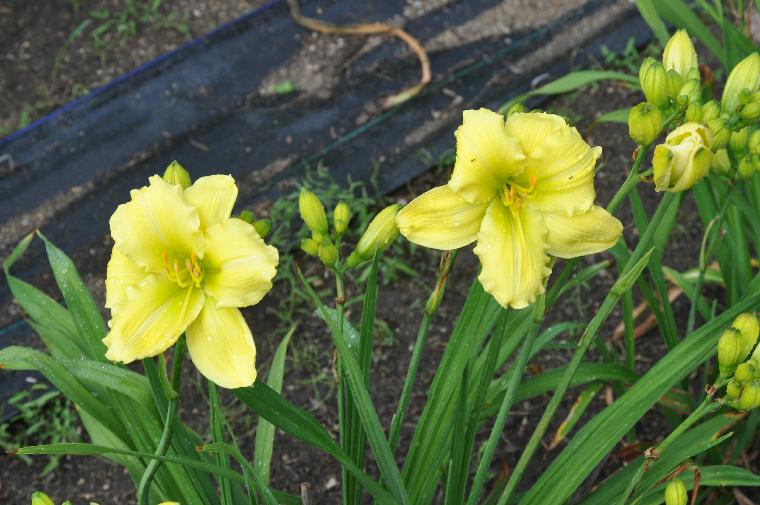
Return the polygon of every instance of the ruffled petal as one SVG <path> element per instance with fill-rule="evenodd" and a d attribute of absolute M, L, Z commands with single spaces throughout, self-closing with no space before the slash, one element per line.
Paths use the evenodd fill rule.
<path fill-rule="evenodd" d="M 448 186 L 440 186 L 430 190 L 416 198 L 398 213 L 396 220 L 400 233 L 412 242 L 430 248 L 448 250 L 456 249 L 468 245 L 474 241 L 480 228 L 481 222 L 489 203 L 472 204 L 466 201 Z"/>
<path fill-rule="evenodd" d="M 177 260 L 182 262 L 193 253 L 200 258 L 203 254 L 203 235 L 200 229 L 200 222 L 197 210 L 183 199 L 181 186 L 166 183 L 160 176 L 151 176 L 150 185 L 131 192 L 131 201 L 118 206 L 110 220 L 111 233 L 117 249 L 149 272 L 158 273 L 164 271 L 164 255 L 168 255 L 169 261 Z"/>
<path fill-rule="evenodd" d="M 149 275 L 148 272 L 119 251 L 115 248 L 113 248 L 111 257 L 108 263 L 105 283 L 106 291 L 106 300 L 105 307 L 111 309 L 113 315 L 117 309 L 127 298 L 127 289 L 130 287 L 135 287 Z"/>
<path fill-rule="evenodd" d="M 238 194 L 238 189 L 233 178 L 228 175 L 212 175 L 199 178 L 189 187 L 184 192 L 185 199 L 198 210 L 201 228 L 205 229 L 229 218 Z"/>
<path fill-rule="evenodd" d="M 127 298 L 111 321 L 111 331 L 103 340 L 108 348 L 106 355 L 109 360 L 127 363 L 135 360 L 158 355 L 174 344 L 179 337 L 199 314 L 204 304 L 204 291 L 196 288 L 182 288 L 168 280 L 165 276 L 154 274 L 149 276 L 136 287 L 127 288 Z"/>
<path fill-rule="evenodd" d="M 562 214 L 545 214 L 543 218 L 548 233 L 546 238 L 548 254 L 562 258 L 571 258 L 599 252 L 609 249 L 619 240 L 623 228 L 621 222 L 604 209 L 595 205 L 587 212 L 570 217 Z"/>
<path fill-rule="evenodd" d="M 600 147 L 591 148 L 583 139 L 575 128 L 570 126 L 559 116 L 543 113 L 514 113 L 509 118 L 506 125 L 508 134 L 517 138 L 527 158 L 523 161 L 524 171 L 514 180 L 520 185 L 527 188 L 535 182 L 537 192 L 526 201 L 530 207 L 546 212 L 563 212 L 569 215 L 590 210 L 595 198 L 593 180 L 596 161 L 602 153 Z"/>
<path fill-rule="evenodd" d="M 503 116 L 487 109 L 463 111 L 463 123 L 456 131 L 456 160 L 449 186 L 463 198 L 472 203 L 482 203 L 490 201 L 499 190 L 504 187 L 507 178 L 519 174 L 522 169 L 520 163 L 525 157 L 517 140 L 507 133 Z"/>
<path fill-rule="evenodd" d="M 551 271 L 547 265 L 549 258 L 545 252 L 545 230 L 541 217 L 524 208 L 514 213 L 499 200 L 494 200 L 487 210 L 477 237 L 477 245 L 474 249 L 475 254 L 479 257 L 482 267 L 479 279 L 485 291 L 489 293 L 504 307 L 523 308 L 533 302 L 537 296 L 545 291 L 544 281 Z"/>
<path fill-rule="evenodd" d="M 187 329 L 187 343 L 191 359 L 202 375 L 222 387 L 229 388 L 247 387 L 253 384 L 257 375 L 255 364 L 256 350 L 252 334 L 245 320 L 237 308 L 216 308 L 216 302 L 210 297 L 206 297 L 205 305 L 199 316 Z"/>
<path fill-rule="evenodd" d="M 217 307 L 242 307 L 256 304 L 272 288 L 272 279 L 275 275 L 278 262 L 278 253 L 276 248 L 266 245 L 251 225 L 239 219 L 232 218 L 206 229 L 206 239 L 207 247 L 204 262 L 204 290 L 217 300 Z"/>

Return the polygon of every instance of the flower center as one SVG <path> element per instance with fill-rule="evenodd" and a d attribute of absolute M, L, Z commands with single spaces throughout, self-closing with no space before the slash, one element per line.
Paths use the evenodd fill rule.
<path fill-rule="evenodd" d="M 201 285 L 204 275 L 203 269 L 197 260 L 195 253 L 191 253 L 190 258 L 185 258 L 184 263 L 175 258 L 171 263 L 169 260 L 169 252 L 164 250 L 163 257 L 163 263 L 168 279 L 183 288 L 193 285 L 198 289 Z"/>
<path fill-rule="evenodd" d="M 511 209 L 516 210 L 520 209 L 525 199 L 535 193 L 537 184 L 537 179 L 535 175 L 531 175 L 529 178 L 529 183 L 528 187 L 522 186 L 513 181 L 505 184 L 500 193 L 500 197 L 504 205 Z"/>

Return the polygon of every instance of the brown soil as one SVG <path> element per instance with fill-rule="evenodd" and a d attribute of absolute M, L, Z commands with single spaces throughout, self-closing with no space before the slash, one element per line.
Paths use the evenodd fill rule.
<path fill-rule="evenodd" d="M 3 125 L 10 130 L 17 126 L 22 111 L 15 104 L 32 104 L 39 114 L 72 98 L 74 85 L 94 86 L 186 40 L 183 34 L 148 25 L 126 45 L 113 45 L 103 66 L 86 36 L 76 40 L 65 53 L 57 81 L 48 79 L 54 57 L 64 40 L 91 9 L 118 6 L 117 1 L 93 0 L 78 14 L 64 10 L 53 0 L 30 3 L 19 1 L 0 7 L 0 46 L 4 48 L 2 67 L 14 70 L 0 74 L 0 88 L 14 91 L 0 98 Z M 404 258 L 421 273 L 380 289 L 378 317 L 388 324 L 392 337 L 377 340 L 373 357 L 372 393 L 383 426 L 388 426 L 398 398 L 422 308 L 434 278 L 437 255 L 418 248 Z M 0 456 L 0 502 L 14 504 L 27 503 L 32 490 L 43 489 L 58 502 L 70 498 L 75 504 L 93 500 L 103 505 L 134 503 L 134 486 L 122 468 L 95 458 L 64 458 L 60 467 L 44 479 L 37 477 L 45 461 L 29 466 L 14 458 Z M 310 411 L 334 434 L 337 430 L 335 386 L 332 377 L 332 349 L 325 325 L 313 316 L 303 315 L 290 347 L 284 394 L 290 401 Z M 315 503 L 340 503 L 340 467 L 330 458 L 278 432 L 272 470 L 274 486 L 296 494 L 301 482 L 310 482 Z M 433 324 L 401 445 L 405 449 L 412 426 L 424 406 L 425 394 L 467 290 L 478 268 L 470 247 L 458 258 L 444 301 Z M 598 201 L 604 205 L 626 177 L 633 146 L 623 125 L 599 126 L 587 135 L 588 142 L 605 147 L 597 177 Z M 577 120 L 580 131 L 587 133 L 595 115 L 637 102 L 640 98 L 620 86 L 599 86 L 549 105 L 559 113 L 585 114 Z M 548 396 L 515 406 L 494 463 L 494 470 L 512 467 L 548 400 Z M 183 1 L 161 6 L 166 16 L 176 10 L 194 34 L 201 33 L 251 8 L 256 2 Z M 265 373 L 283 330 L 271 313 L 286 292 L 282 283 L 248 314 L 257 339 L 260 373 Z M 613 279 L 611 272 L 605 272 L 562 302 L 547 322 L 590 319 Z M 702 231 L 690 200 L 682 211 L 684 218 L 672 236 L 672 242 L 680 246 L 667 252 L 664 263 L 680 270 L 693 265 Z M 204 389 L 192 366 L 187 366 L 181 418 L 202 434 L 208 434 Z M 227 395 L 228 413 L 243 444 L 244 454 L 251 454 L 255 420 Z M 658 332 L 650 332 L 639 341 L 637 363 L 643 372 L 665 352 Z M 403 202 L 448 178 L 447 169 L 418 178 L 406 189 L 389 197 Z M 654 414 L 637 425 L 638 439 L 648 441 L 662 437 L 666 427 L 661 417 Z M 568 362 L 569 353 L 552 349 L 539 355 L 531 368 L 533 374 Z M 524 479 L 526 487 L 535 479 L 561 448 L 541 451 Z M 653 209 L 659 198 L 646 183 L 640 191 L 648 209 Z M 621 317 L 615 311 L 600 337 L 606 342 Z M 298 261 L 307 272 L 319 274 L 321 268 L 309 259 L 299 256 Z M 553 432 L 575 397 L 571 391 L 549 434 Z M 108 249 L 104 248 L 84 260 L 105 263 Z M 602 476 L 616 469 L 620 458 L 612 457 L 602 471 Z M 624 207 L 618 215 L 626 225 L 632 223 L 630 212 Z M 601 397 L 585 416 L 595 413 L 606 405 Z M 355 323 L 360 315 L 355 307 L 346 314 Z M 675 305 L 679 317 L 686 317 L 682 300 Z M 583 260 L 594 263 L 606 256 L 600 255 Z M 632 229 L 628 225 L 626 233 L 632 240 Z M 610 342 L 612 352 L 620 350 Z M 102 288 L 95 292 L 102 299 Z"/>

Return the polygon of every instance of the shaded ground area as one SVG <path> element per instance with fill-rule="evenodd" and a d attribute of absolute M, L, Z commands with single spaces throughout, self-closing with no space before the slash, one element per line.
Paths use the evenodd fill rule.
<path fill-rule="evenodd" d="M 256 103 L 293 111 L 309 104 L 332 99 L 353 76 L 352 65 L 362 58 L 405 55 L 405 63 L 384 74 L 379 63 L 368 66 L 387 83 L 383 90 L 397 89 L 398 81 L 390 78 L 393 71 L 401 71 L 413 82 L 417 63 L 401 47 L 383 48 L 379 39 L 338 41 L 328 36 L 308 34 L 297 40 L 298 51 L 280 72 L 264 77 L 257 85 Z M 408 361 L 424 301 L 433 282 L 437 256 L 427 251 L 401 246 L 390 253 L 405 262 L 416 275 L 385 275 L 390 284 L 381 287 L 378 316 L 386 325 L 379 330 L 373 361 L 372 391 L 383 426 L 389 425 Z M 57 500 L 95 500 L 102 504 L 134 502 L 133 485 L 122 469 L 94 458 L 64 458 L 60 467 L 45 478 L 36 477 L 46 462 L 38 461 L 30 468 L 17 459 L 0 456 L 0 500 L 4 503 L 25 503 L 33 489 L 45 489 Z M 295 313 L 300 327 L 292 342 L 286 366 L 285 397 L 313 413 L 333 433 L 337 432 L 337 414 L 330 339 L 324 324 L 310 315 L 310 308 L 299 305 Z M 600 203 L 605 204 L 624 179 L 629 166 L 632 147 L 624 126 L 591 127 L 594 116 L 640 100 L 637 95 L 619 85 L 600 85 L 548 105 L 549 109 L 572 118 L 591 144 L 605 146 L 596 181 Z M 422 40 L 429 51 L 460 48 L 463 53 L 472 50 L 471 42 L 502 40 L 514 31 L 534 29 L 582 2 L 494 2 L 494 8 L 444 32 L 427 34 Z M 385 153 L 393 162 L 415 160 L 419 173 L 445 159 L 453 143 L 453 128 L 463 107 L 497 106 L 497 94 L 473 94 L 464 104 L 455 82 L 440 88 L 440 95 L 449 97 L 430 118 L 401 140 L 409 145 L 401 158 Z M 340 467 L 329 458 L 285 436 L 276 437 L 272 474 L 274 485 L 295 494 L 301 481 L 311 483 L 315 503 L 339 503 Z M 434 322 L 401 445 L 404 452 L 412 426 L 423 408 L 427 389 L 469 285 L 477 270 L 477 262 L 468 248 L 457 261 L 445 299 Z M 287 279 L 281 279 L 262 304 L 247 312 L 257 340 L 260 373 L 264 373 L 286 325 L 277 315 L 293 296 Z M 548 396 L 515 406 L 495 459 L 494 471 L 511 469 L 545 406 Z M 99 302 L 103 301 L 103 275 L 111 244 L 108 236 L 100 236 L 67 252 L 71 253 Z M 605 272 L 566 297 L 553 318 L 589 321 L 613 278 Z M 687 200 L 683 214 L 686 218 L 674 233 L 672 242 L 680 245 L 667 253 L 664 263 L 680 270 L 694 264 L 702 229 Z M 208 434 L 205 389 L 191 365 L 187 367 L 181 417 L 202 434 Z M 560 50 L 579 42 L 567 40 L 565 32 L 528 58 L 515 59 L 513 71 L 532 77 L 536 68 L 552 60 Z M 423 175 L 387 198 L 404 202 L 448 178 L 448 165 Z M 248 455 L 252 454 L 255 420 L 227 396 L 228 413 Z M 660 336 L 652 331 L 640 339 L 637 363 L 643 372 L 665 352 Z M 568 351 L 558 348 L 544 352 L 532 363 L 531 374 L 567 363 Z M 657 414 L 638 423 L 637 439 L 652 440 L 661 437 L 666 425 Z M 561 448 L 541 452 L 523 482 L 528 487 Z M 12 236 L 3 237 L 2 252 L 33 224 L 52 225 L 55 213 L 12 229 Z M 296 261 L 324 287 L 332 285 L 318 265 L 296 253 Z M 283 102 L 271 95 L 271 85 L 288 80 L 301 92 Z M 412 20 L 425 15 L 428 3 L 408 2 L 402 12 Z M 618 449 L 597 475 L 599 480 L 626 460 Z M 599 339 L 617 353 L 617 347 L 609 340 L 620 314 L 614 313 Z M 53 294 L 51 277 L 41 268 L 28 278 Z M 380 114 L 378 110 L 356 107 L 350 120 L 365 122 Z M 640 191 L 648 209 L 653 209 L 659 197 L 645 184 Z M 0 318 L 5 324 L 19 319 L 18 309 L 4 304 Z M 506 95 L 504 74 L 493 73 L 489 88 Z M 243 197 L 251 196 L 261 179 L 242 177 Z M 346 162 L 350 149 L 328 160 L 328 169 Z M 103 226 L 116 201 L 101 209 L 97 226 Z M 603 407 L 612 392 L 601 394 L 587 416 Z M 558 415 L 552 433 L 574 399 L 572 392 Z M 94 187 L 85 187 L 72 200 L 86 199 Z M 130 172 L 134 165 L 116 165 L 116 175 Z M 356 307 L 349 309 L 347 317 L 356 323 L 359 315 Z M 572 344 L 576 335 L 561 335 L 558 342 Z M 627 208 L 619 213 L 624 224 L 632 223 Z M 142 183 L 144 174 L 132 170 L 131 178 Z M 74 15 L 62 33 L 77 27 Z M 685 317 L 681 299 L 675 305 L 679 316 Z M 391 161 L 376 159 L 381 172 Z M 160 54 L 163 41 L 149 46 Z M 182 40 L 172 29 L 161 33 Z M 429 2 L 431 10 L 449 2 Z M 598 262 L 603 254 L 583 261 Z M 273 140 L 288 146 L 286 137 Z M 242 167 L 241 174 L 251 174 L 249 167 Z M 387 147 L 378 137 L 379 151 Z M 372 72 L 353 82 L 362 83 Z M 75 231 L 58 222 L 61 230 Z M 304 151 L 319 152 L 314 145 Z M 437 80 L 449 76 L 436 73 Z M 69 209 L 70 202 L 56 212 Z"/>

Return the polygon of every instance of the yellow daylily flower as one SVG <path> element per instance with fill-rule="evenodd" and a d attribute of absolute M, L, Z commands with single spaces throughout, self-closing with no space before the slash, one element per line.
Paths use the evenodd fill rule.
<path fill-rule="evenodd" d="M 106 307 L 111 310 L 110 332 L 103 340 L 108 349 L 106 355 L 111 360 L 126 363 L 163 353 L 185 332 L 191 359 L 202 374 L 220 386 L 230 388 L 250 386 L 256 379 L 255 357 L 256 351 L 251 332 L 238 308 L 256 304 L 271 288 L 278 261 L 277 249 L 264 243 L 251 224 L 230 216 L 238 191 L 233 178 L 226 175 L 213 175 L 200 178 L 186 190 L 155 175 L 149 178 L 150 186 L 131 191 L 131 200 L 117 208 L 110 220 L 111 233 L 115 244 L 107 267 L 106 286 Z"/>
<path fill-rule="evenodd" d="M 474 251 L 481 261 L 482 269 L 479 279 L 484 288 L 504 307 L 524 308 L 545 290 L 545 281 L 551 271 L 548 265 L 550 256 L 569 258 L 604 251 L 616 243 L 622 231 L 622 224 L 602 208 L 594 205 L 595 194 L 593 182 L 595 163 L 602 149 L 588 146 L 577 131 L 558 116 L 544 113 L 512 113 L 506 122 L 501 115 L 486 109 L 464 111 L 464 123 L 456 130 L 457 154 L 452 176 L 447 185 L 434 188 L 416 198 L 398 213 L 397 222 L 401 234 L 412 242 L 435 249 L 452 250 L 478 241 Z"/>
<path fill-rule="evenodd" d="M 665 142 L 656 146 L 653 156 L 653 176 L 656 191 L 681 192 L 692 187 L 708 174 L 712 161 L 713 156 L 710 148 L 713 143 L 713 136 L 710 128 L 695 122 L 689 122 L 678 127 L 667 135 Z"/>

